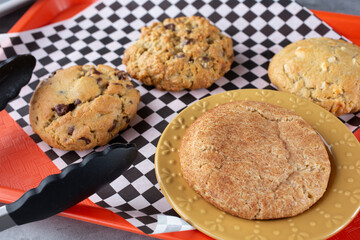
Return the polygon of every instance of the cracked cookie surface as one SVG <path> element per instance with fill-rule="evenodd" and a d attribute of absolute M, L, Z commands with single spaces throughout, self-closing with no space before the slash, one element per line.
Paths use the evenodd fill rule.
<path fill-rule="evenodd" d="M 205 18 L 196 16 L 190 17 L 182 17 L 171 19 L 165 19 L 164 22 L 158 22 L 154 23 L 150 26 L 141 28 L 141 35 L 137 41 L 125 51 L 123 61 L 130 76 L 142 82 L 147 85 L 154 85 L 157 89 L 172 91 L 179 91 L 185 89 L 190 89 L 207 88 L 226 73 L 230 68 L 234 57 L 231 38 L 222 34 L 218 28 L 210 24 Z"/>
<path fill-rule="evenodd" d="M 320 137 L 301 117 L 286 109 L 266 103 L 249 101 L 239 101 L 220 105 L 210 110 L 197 119 L 187 130 L 181 142 L 179 154 L 182 175 L 192 188 L 206 200 L 218 208 L 233 215 L 248 219 L 273 219 L 294 216 L 303 212 L 315 203 L 324 193 L 327 187 L 330 173 L 330 161 L 325 147 Z"/>
<path fill-rule="evenodd" d="M 29 112 L 30 116 L 30 122 L 34 132 L 39 135 L 41 139 L 53 147 L 65 150 L 84 150 L 107 144 L 121 130 L 125 129 L 133 117 L 135 116 L 140 98 L 140 94 L 133 86 L 128 77 L 126 72 L 122 71 L 103 65 L 96 66 L 86 65 L 82 66 L 73 66 L 66 69 L 58 70 L 48 79 L 40 82 L 31 99 Z"/>
<path fill-rule="evenodd" d="M 287 46 L 274 56 L 269 66 L 268 74 L 271 81 L 279 90 L 289 92 L 308 99 L 326 109 L 337 116 L 347 113 L 352 113 L 360 110 L 360 47 L 342 40 L 336 40 L 328 38 L 312 38 L 298 41 Z"/>

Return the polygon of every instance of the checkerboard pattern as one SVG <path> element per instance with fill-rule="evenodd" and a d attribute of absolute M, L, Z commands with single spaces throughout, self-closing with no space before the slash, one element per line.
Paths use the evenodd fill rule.
<path fill-rule="evenodd" d="M 144 1 L 140 0 L 130 1 L 100 0 L 84 11 L 69 20 L 38 29 L 17 34 L 0 35 L 0 61 L 15 55 L 31 53 L 38 60 L 30 84 L 24 87 L 17 98 L 8 104 L 6 110 L 47 155 L 60 170 L 79 160 L 92 151 L 68 152 L 50 147 L 34 134 L 29 124 L 29 101 L 35 88 L 41 79 L 46 79 L 53 71 L 73 65 L 94 64 L 106 64 L 123 70 L 122 57 L 124 50 L 137 40 L 140 34 L 140 28 L 154 21 L 162 21 L 166 18 L 183 16 L 200 15 L 208 19 L 222 31 L 233 39 L 235 60 L 230 71 L 208 88 L 190 91 L 172 92 L 161 91 L 144 85 L 134 79 L 133 83 L 140 92 L 141 100 L 137 114 L 128 128 L 120 133 L 112 142 L 133 142 L 139 147 L 139 154 L 133 166 L 116 180 L 89 198 L 98 205 L 113 211 L 146 233 L 152 233 L 156 227 L 157 215 L 177 216 L 160 191 L 155 175 L 154 166 L 154 157 L 156 146 L 162 132 L 170 121 L 185 107 L 204 97 L 225 91 L 244 88 L 275 89 L 270 83 L 267 73 L 269 62 L 275 53 L 290 43 L 305 38 L 325 36 L 337 39 L 342 38 L 326 24 L 313 15 L 309 10 L 292 1 L 284 0 L 274 1 L 266 0 L 262 1 L 246 0 L 242 1 L 232 0 L 164 0 Z M 354 132 L 360 125 L 360 113 L 343 115 L 340 119 Z M 162 229 L 182 230 L 172 227 Z"/>

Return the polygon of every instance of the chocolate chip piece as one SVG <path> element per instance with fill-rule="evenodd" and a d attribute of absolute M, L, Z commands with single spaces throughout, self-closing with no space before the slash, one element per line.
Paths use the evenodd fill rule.
<path fill-rule="evenodd" d="M 175 58 L 184 58 L 185 56 L 185 54 L 183 53 L 177 53 L 179 54 L 175 55 Z"/>
<path fill-rule="evenodd" d="M 185 39 L 182 44 L 183 44 L 183 46 L 190 44 L 195 41 L 193 40 L 195 39 L 190 38 L 186 38 L 185 36 Z"/>
<path fill-rule="evenodd" d="M 211 61 L 210 60 L 210 58 L 206 56 L 204 57 L 202 57 L 202 61 L 207 62 Z"/>
<path fill-rule="evenodd" d="M 130 122 L 130 118 L 129 115 L 127 115 L 122 118 L 125 119 L 125 122 L 128 123 Z"/>
<path fill-rule="evenodd" d="M 68 111 L 68 107 L 69 109 L 68 105 L 62 104 L 57 104 L 53 109 L 57 114 L 58 116 L 62 116 L 66 114 Z"/>
<path fill-rule="evenodd" d="M 73 104 L 69 104 L 68 106 L 68 110 L 66 111 L 70 112 L 68 111 L 73 111 L 75 109 L 75 105 Z"/>
<path fill-rule="evenodd" d="M 175 24 L 171 23 L 166 25 L 165 24 L 164 28 L 170 30 L 174 31 L 176 27 Z"/>
<path fill-rule="evenodd" d="M 108 132 L 110 132 L 114 130 L 118 122 L 119 121 L 115 120 L 114 119 L 113 124 L 108 130 Z"/>
<path fill-rule="evenodd" d="M 192 31 L 193 30 L 186 30 L 186 31 L 189 35 Z"/>
<path fill-rule="evenodd" d="M 95 75 L 99 75 L 102 73 L 98 71 L 99 70 L 93 69 L 92 68 L 91 75 L 97 74 Z"/>
<path fill-rule="evenodd" d="M 132 89 L 133 88 L 130 84 L 126 84 L 126 88 L 128 89 Z"/>
<path fill-rule="evenodd" d="M 116 74 L 117 77 L 121 80 L 126 80 L 127 78 L 127 73 L 123 71 L 118 71 Z"/>
<path fill-rule="evenodd" d="M 102 81 L 102 77 L 101 79 L 100 77 L 96 79 L 97 84 L 98 83 Z"/>
<path fill-rule="evenodd" d="M 121 85 L 121 83 L 114 82 L 111 84 L 116 85 Z"/>
<path fill-rule="evenodd" d="M 68 110 L 66 111 L 71 111 L 75 109 L 75 107 L 81 103 L 82 101 L 80 99 L 76 99 L 74 102 L 74 103 L 68 105 Z"/>
<path fill-rule="evenodd" d="M 68 129 L 68 135 L 72 136 L 71 135 L 73 134 L 75 127 L 74 126 L 70 126 Z"/>
<path fill-rule="evenodd" d="M 79 99 L 76 99 L 73 104 L 76 106 L 80 104 L 81 103 L 83 102 Z"/>
<path fill-rule="evenodd" d="M 91 141 L 91 140 L 85 137 L 82 137 L 78 139 L 81 140 L 85 141 L 85 143 L 86 145 L 92 142 Z"/>
<path fill-rule="evenodd" d="M 213 44 L 214 42 L 214 40 L 210 38 L 207 38 L 206 40 L 208 44 Z"/>
<path fill-rule="evenodd" d="M 49 77 L 49 78 L 53 77 L 56 73 L 56 71 L 54 72 L 52 72 Z"/>
<path fill-rule="evenodd" d="M 200 63 L 203 68 L 208 68 L 209 66 L 209 62 L 211 59 L 209 57 L 205 56 L 199 59 Z"/>

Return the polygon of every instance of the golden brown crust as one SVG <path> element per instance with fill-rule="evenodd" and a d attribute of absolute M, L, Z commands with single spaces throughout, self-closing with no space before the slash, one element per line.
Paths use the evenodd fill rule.
<path fill-rule="evenodd" d="M 182 17 L 171 19 L 167 19 L 163 22 L 157 22 L 148 27 L 141 28 L 141 35 L 138 41 L 137 41 L 125 51 L 123 61 L 126 66 L 130 76 L 142 82 L 147 85 L 153 85 L 159 89 L 171 91 L 179 91 L 185 89 L 190 89 L 207 88 L 216 80 L 225 74 L 230 68 L 233 58 L 232 40 L 228 37 L 222 34 L 219 29 L 209 23 L 205 18 L 196 16 L 190 17 Z"/>
<path fill-rule="evenodd" d="M 321 139 L 315 131 L 299 116 L 286 109 L 265 103 L 248 101 L 238 101 L 221 105 L 207 112 L 197 119 L 189 128 L 182 139 L 179 156 L 182 174 L 191 187 L 207 201 L 220 209 L 233 215 L 248 219 L 273 219 L 294 216 L 306 210 L 322 196 L 326 189 L 330 173 L 330 163 L 326 149 Z"/>
<path fill-rule="evenodd" d="M 336 40 L 328 38 L 313 38 L 298 41 L 287 46 L 275 55 L 271 61 L 268 71 L 269 77 L 271 81 L 279 90 L 289 92 L 308 99 L 321 106 L 337 116 L 347 113 L 356 112 L 360 110 L 360 47 L 342 40 Z"/>
<path fill-rule="evenodd" d="M 30 122 L 34 132 L 39 135 L 42 140 L 54 147 L 65 150 L 82 150 L 94 148 L 96 146 L 106 144 L 121 130 L 126 128 L 131 119 L 135 116 L 140 98 L 139 92 L 133 86 L 129 80 L 126 72 L 117 70 L 105 65 L 93 66 L 85 65 L 83 66 L 73 66 L 63 70 L 59 70 L 47 80 L 40 82 L 31 99 L 29 112 L 30 116 Z"/>

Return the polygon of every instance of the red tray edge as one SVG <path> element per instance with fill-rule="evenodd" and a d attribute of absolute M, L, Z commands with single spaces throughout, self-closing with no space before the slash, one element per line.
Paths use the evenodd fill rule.
<path fill-rule="evenodd" d="M 63 0 L 60 5 L 57 0 L 38 0 L 19 20 L 10 30 L 9 33 L 11 33 L 29 30 L 37 28 L 69 18 L 78 13 L 97 1 L 97 0 Z M 355 30 L 360 28 L 360 16 L 317 10 L 311 10 L 314 14 L 332 27 L 336 31 L 356 44 L 360 46 L 360 31 Z M 51 8 L 48 6 L 56 6 L 55 8 Z M 42 11 L 42 15 L 38 13 Z M 45 15 L 43 10 L 46 10 Z"/>
<path fill-rule="evenodd" d="M 63 1 L 62 5 L 58 6 L 57 0 L 38 0 L 19 20 L 10 30 L 9 33 L 19 32 L 38 28 L 49 24 L 68 19 L 91 5 L 98 0 L 71 0 Z M 99 207 L 84 205 L 77 205 L 57 215 L 92 223 L 145 235 L 142 231 L 132 225 L 122 218 L 109 210 Z M 360 16 L 315 10 L 311 10 L 315 15 L 327 23 L 336 31 L 358 45 L 360 45 L 360 32 L 351 30 L 352 29 L 360 29 Z M 156 234 L 150 236 L 162 239 L 171 239 L 169 240 L 186 239 L 211 239 L 197 230 L 189 230 L 191 231 Z M 6 203 L 12 202 L 19 198 L 25 191 L 11 189 L 0 186 L 0 201 Z M 38 13 L 48 8 L 49 5 L 54 5 L 58 7 L 57 11 L 51 11 L 44 15 Z M 360 140 L 360 129 L 354 135 Z M 343 28 L 351 22 L 351 28 Z M 76 6 L 75 9 L 71 7 Z"/>

